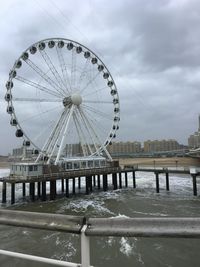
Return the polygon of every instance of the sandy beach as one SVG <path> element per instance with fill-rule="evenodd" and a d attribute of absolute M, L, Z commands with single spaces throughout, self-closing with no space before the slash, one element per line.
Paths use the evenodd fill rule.
<path fill-rule="evenodd" d="M 151 166 L 155 166 L 160 167 L 158 166 L 165 167 L 189 167 L 191 166 L 200 167 L 200 160 L 199 158 L 181 157 L 171 157 L 167 158 L 123 158 L 119 159 L 120 166 L 129 165 Z"/>

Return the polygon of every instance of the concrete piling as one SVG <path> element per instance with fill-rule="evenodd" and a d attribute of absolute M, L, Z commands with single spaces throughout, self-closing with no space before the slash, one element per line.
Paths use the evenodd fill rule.
<path fill-rule="evenodd" d="M 5 181 L 4 180 L 2 187 L 2 203 L 6 203 L 6 188 L 7 186 Z"/>
<path fill-rule="evenodd" d="M 159 193 L 159 173 L 157 172 L 155 172 L 156 180 L 156 192 Z"/>
<path fill-rule="evenodd" d="M 166 172 L 166 190 L 169 191 L 169 174 L 170 173 Z"/>
<path fill-rule="evenodd" d="M 135 171 L 132 172 L 133 182 L 133 188 L 136 188 L 136 180 Z"/>

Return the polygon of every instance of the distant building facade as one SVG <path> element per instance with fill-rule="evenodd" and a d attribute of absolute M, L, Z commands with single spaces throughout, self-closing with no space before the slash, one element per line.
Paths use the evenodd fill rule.
<path fill-rule="evenodd" d="M 199 128 L 198 126 L 198 131 L 193 134 L 189 136 L 188 140 L 188 144 L 189 148 L 199 148 L 200 146 L 200 114 L 198 118 Z"/>
<path fill-rule="evenodd" d="M 140 153 L 142 151 L 141 144 L 141 143 L 136 141 L 134 142 L 124 142 L 120 141 L 122 142 L 114 142 L 110 145 L 107 148 L 110 154 L 123 154 Z"/>
<path fill-rule="evenodd" d="M 170 151 L 177 150 L 185 148 L 186 147 L 180 144 L 175 140 L 174 139 L 170 139 L 168 140 L 152 140 L 154 141 L 149 140 L 145 141 L 144 144 L 144 152 L 146 153 L 153 152 L 166 151 Z"/>

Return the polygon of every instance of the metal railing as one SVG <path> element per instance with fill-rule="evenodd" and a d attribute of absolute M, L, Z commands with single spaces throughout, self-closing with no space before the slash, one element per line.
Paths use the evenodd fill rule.
<path fill-rule="evenodd" d="M 90 236 L 112 236 L 135 237 L 148 237 L 153 238 L 158 237 L 181 238 L 200 238 L 200 217 L 167 217 L 117 218 L 87 218 L 83 216 L 72 216 L 56 214 L 41 213 L 17 211 L 0 209 L 0 224 L 13 226 L 24 227 L 35 229 L 49 230 L 77 234 L 81 236 L 81 264 L 63 261 L 41 257 L 19 253 L 4 250 L 0 250 L 0 255 L 29 260 L 31 261 L 52 264 L 56 266 L 77 267 L 90 267 Z"/>

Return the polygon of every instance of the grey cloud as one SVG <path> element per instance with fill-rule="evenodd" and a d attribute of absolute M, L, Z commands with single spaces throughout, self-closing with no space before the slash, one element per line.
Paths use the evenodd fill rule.
<path fill-rule="evenodd" d="M 8 1 L 1 9 L 0 29 L 2 33 L 2 37 L 0 45 L 0 56 L 2 64 L 0 64 L 1 82 L 2 89 L 0 93 L 2 99 L 5 93 L 4 86 L 8 73 L 14 62 L 28 46 L 41 39 L 58 36 L 73 39 L 82 43 L 98 54 L 111 72 L 118 87 L 121 105 L 121 118 L 119 135 L 117 140 L 136 140 L 143 141 L 147 139 L 175 138 L 179 141 L 186 143 L 188 135 L 197 129 L 197 117 L 199 112 L 200 52 L 199 40 L 200 32 L 200 2 L 195 0 L 181 1 L 167 0 L 159 1 L 155 0 L 95 1 L 67 1 L 62 0 L 40 1 Z M 9 120 L 5 110 L 6 105 L 0 106 L 1 121 L 5 127 L 0 133 L 1 139 L 5 141 L 0 148 L 0 153 L 6 153 L 19 142 L 13 135 L 13 129 L 9 124 Z M 9 5 L 13 5 L 11 10 Z M 5 14 L 9 10 L 9 14 Z"/>

